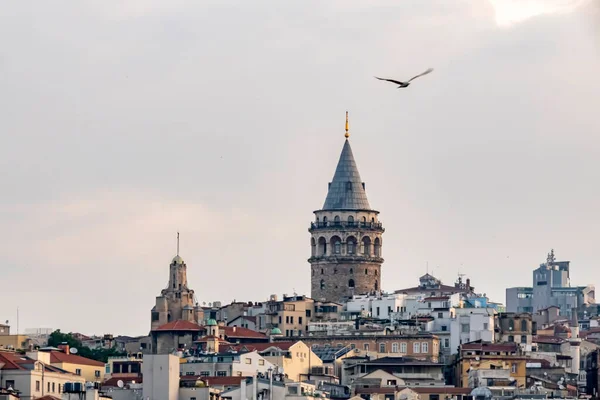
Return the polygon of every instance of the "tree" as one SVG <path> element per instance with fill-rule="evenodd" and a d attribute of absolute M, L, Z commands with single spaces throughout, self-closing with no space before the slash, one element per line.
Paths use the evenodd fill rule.
<path fill-rule="evenodd" d="M 92 349 L 85 346 L 70 333 L 63 333 L 58 329 L 50 334 L 48 341 L 48 346 L 57 347 L 62 344 L 66 344 L 71 348 L 77 348 L 78 352 L 77 354 L 83 357 L 106 363 L 108 361 L 108 357 L 119 356 L 123 356 L 127 353 L 118 351 L 115 346 L 109 349 L 102 348 Z"/>

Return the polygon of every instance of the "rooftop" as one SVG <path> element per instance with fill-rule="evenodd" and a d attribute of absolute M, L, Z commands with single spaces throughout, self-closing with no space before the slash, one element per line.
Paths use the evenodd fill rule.
<path fill-rule="evenodd" d="M 153 330 L 154 331 L 198 331 L 202 328 L 197 324 L 192 322 L 181 320 L 176 320 L 178 321 L 173 321 L 163 325 Z"/>

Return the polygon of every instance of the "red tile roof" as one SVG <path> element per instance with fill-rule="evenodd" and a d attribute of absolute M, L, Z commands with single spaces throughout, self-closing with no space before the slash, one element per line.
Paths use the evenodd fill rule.
<path fill-rule="evenodd" d="M 228 338 L 256 338 L 265 339 L 269 338 L 264 334 L 247 328 L 237 327 L 223 326 L 218 328 L 223 332 L 224 336 Z"/>
<path fill-rule="evenodd" d="M 480 351 L 501 352 L 516 352 L 518 347 L 517 343 L 494 343 L 496 344 L 488 343 L 466 343 L 461 346 L 461 350 L 476 350 Z"/>
<path fill-rule="evenodd" d="M 242 351 L 245 349 L 250 352 L 255 351 L 260 353 L 265 351 L 271 348 L 278 349 L 285 351 L 289 350 L 289 348 L 299 342 L 290 341 L 282 342 L 266 343 L 248 343 L 233 345 L 225 345 L 222 347 L 220 347 L 220 353 L 225 353 L 233 351 Z"/>
<path fill-rule="evenodd" d="M 25 369 L 19 365 L 22 363 L 17 360 L 17 358 L 19 358 L 24 357 L 19 354 L 11 352 L 0 352 L 0 362 L 6 364 L 1 368 L 6 369 Z"/>
<path fill-rule="evenodd" d="M 104 367 L 105 363 L 87 358 L 72 354 L 67 354 L 62 352 L 56 351 L 52 351 L 50 354 L 50 364 L 65 363 L 81 365 L 95 366 L 100 367 Z"/>
<path fill-rule="evenodd" d="M 532 342 L 536 343 L 551 344 L 561 344 L 566 342 L 566 340 L 562 338 L 554 336 L 537 335 L 532 337 Z"/>
<path fill-rule="evenodd" d="M 193 322 L 181 320 L 176 320 L 178 321 L 173 321 L 163 325 L 153 330 L 154 331 L 200 331 L 201 327 L 197 324 Z"/>

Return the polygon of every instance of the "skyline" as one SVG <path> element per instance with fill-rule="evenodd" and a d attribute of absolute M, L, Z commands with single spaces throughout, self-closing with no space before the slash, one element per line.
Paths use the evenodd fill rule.
<path fill-rule="evenodd" d="M 594 114 L 600 82 L 593 77 L 600 66 L 596 21 L 588 19 L 597 2 L 585 2 L 568 10 L 520 14 L 509 8 L 498 15 L 495 1 L 425 2 L 290 2 L 283 6 L 262 0 L 252 6 L 236 1 L 197 4 L 183 0 L 166 4 L 157 1 L 124 4 L 88 1 L 53 6 L 23 1 L 0 10 L 0 35 L 5 52 L 0 58 L 1 132 L 8 132 L 0 152 L 3 191 L 0 200 L 0 254 L 6 286 L 0 299 L 0 318 L 13 322 L 20 306 L 20 330 L 46 326 L 85 333 L 146 334 L 151 306 L 167 281 L 169 263 L 176 251 L 176 231 L 181 233 L 181 255 L 188 265 L 188 279 L 200 302 L 259 301 L 271 294 L 310 293 L 310 223 L 325 199 L 343 143 L 345 110 L 350 114 L 350 141 L 370 202 L 386 228 L 381 287 L 388 291 L 412 286 L 426 270 L 450 285 L 460 271 L 470 278 L 477 291 L 505 304 L 504 287 L 531 285 L 531 273 L 554 247 L 558 259 L 572 261 L 571 282 L 580 285 L 600 283 L 594 244 L 600 232 L 597 155 L 600 148 L 599 123 Z M 377 81 L 372 76 L 408 76 L 430 66 L 436 71 L 403 91 Z"/>

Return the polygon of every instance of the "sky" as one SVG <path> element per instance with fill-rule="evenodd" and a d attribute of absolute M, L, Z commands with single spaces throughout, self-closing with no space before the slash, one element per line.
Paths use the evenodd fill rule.
<path fill-rule="evenodd" d="M 600 284 L 597 243 L 600 236 L 599 187 L 600 125 L 598 114 L 600 55 L 600 0 L 327 0 L 248 1 L 220 0 L 93 0 L 40 2 L 0 0 L 0 261 L 3 285 L 0 291 L 0 321 L 9 320 L 14 332 L 19 308 L 19 329 L 45 327 L 91 334 L 147 335 L 155 298 L 167 284 L 169 263 L 176 252 L 176 231 L 181 233 L 180 253 L 188 265 L 188 280 L 199 302 L 262 301 L 272 294 L 310 294 L 309 223 L 324 201 L 343 144 L 345 110 L 350 112 L 350 140 L 370 202 L 384 224 L 382 288 L 388 291 L 414 286 L 426 270 L 451 285 L 460 272 L 470 278 L 477 291 L 505 303 L 505 287 L 531 285 L 532 272 L 554 247 L 558 260 L 570 260 L 573 285 Z M 406 79 L 432 66 L 435 71 L 401 90 L 372 76 Z"/>

